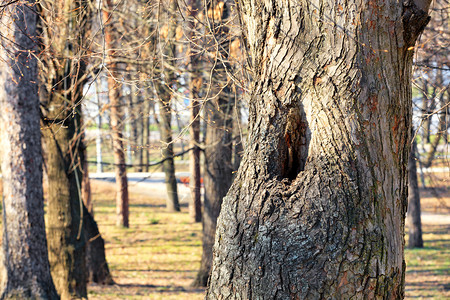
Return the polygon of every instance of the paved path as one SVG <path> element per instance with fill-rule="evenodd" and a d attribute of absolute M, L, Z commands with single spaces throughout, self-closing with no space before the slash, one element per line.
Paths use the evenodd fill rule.
<path fill-rule="evenodd" d="M 165 182 L 165 174 L 162 172 L 156 172 L 152 173 L 127 173 L 128 181 L 128 187 L 129 191 L 150 196 L 165 198 L 167 194 Z M 181 203 L 187 203 L 190 198 L 190 189 L 187 184 L 181 182 L 180 178 L 184 178 L 189 177 L 189 172 L 177 172 L 176 176 L 178 184 L 177 187 L 180 200 Z M 111 182 L 115 182 L 115 173 L 92 173 L 88 176 L 92 179 Z"/>

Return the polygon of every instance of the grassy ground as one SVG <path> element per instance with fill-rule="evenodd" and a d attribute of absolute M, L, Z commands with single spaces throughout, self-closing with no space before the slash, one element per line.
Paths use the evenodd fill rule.
<path fill-rule="evenodd" d="M 424 224 L 423 229 L 424 249 L 406 249 L 405 253 L 407 266 L 406 281 L 406 299 L 450 299 L 450 226 L 440 225 L 432 225 Z"/>
<path fill-rule="evenodd" d="M 89 285 L 89 299 L 203 299 L 203 290 L 191 288 L 190 284 L 194 280 L 201 256 L 201 223 L 194 224 L 190 222 L 187 212 L 187 205 L 182 203 L 182 213 L 166 213 L 165 208 L 165 199 L 157 198 L 150 199 L 146 196 L 137 194 L 130 194 L 130 229 L 116 228 L 115 223 L 115 210 L 113 185 L 108 183 L 97 182 L 93 183 L 93 197 L 95 208 L 95 216 L 106 243 L 106 256 L 116 285 L 103 287 L 105 286 Z"/>

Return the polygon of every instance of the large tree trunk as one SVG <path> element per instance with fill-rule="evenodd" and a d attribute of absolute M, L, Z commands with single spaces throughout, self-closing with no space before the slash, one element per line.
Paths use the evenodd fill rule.
<path fill-rule="evenodd" d="M 422 232 L 421 221 L 421 215 L 420 196 L 418 183 L 416 162 L 417 144 L 415 138 L 412 143 L 412 149 L 409 157 L 408 164 L 409 181 L 408 192 L 408 208 L 407 221 L 409 232 L 409 236 L 408 247 L 413 248 L 422 248 L 423 246 Z"/>
<path fill-rule="evenodd" d="M 398 299 L 404 296 L 404 220 L 407 203 L 407 172 L 411 119 L 411 65 L 415 40 L 427 22 L 428 3 L 419 9 L 412 3 L 403 5 L 397 1 L 265 1 L 240 0 L 238 4 L 252 61 L 254 83 L 250 103 L 249 141 L 239 171 L 223 203 L 215 240 L 213 269 L 207 299 L 274 299 L 383 298 Z"/>
<path fill-rule="evenodd" d="M 167 202 L 166 206 L 168 211 L 180 211 L 177 187 L 177 183 L 175 173 L 174 156 L 171 124 L 172 114 L 172 110 L 171 106 L 172 100 L 172 94 L 171 90 L 176 78 L 174 70 L 172 68 L 175 63 L 175 40 L 177 20 L 176 22 L 177 0 L 170 0 L 167 4 L 168 8 L 167 13 L 168 26 L 167 39 L 162 46 L 163 53 L 167 60 L 161 62 L 160 66 L 164 75 L 163 77 L 165 82 L 155 82 L 159 100 L 159 106 L 160 122 L 159 126 L 160 130 L 162 144 L 162 156 L 164 160 L 163 165 L 163 169 L 165 173 L 165 179 L 167 191 Z M 163 65 L 170 65 L 167 68 Z"/>
<path fill-rule="evenodd" d="M 2 9 L 0 20 L 0 30 L 2 34 L 0 53 L 0 94 L 1 116 L 0 122 L 3 193 L 3 230 L 2 249 L 0 259 L 0 299 L 59 299 L 50 272 L 45 231 L 42 181 L 42 157 L 41 146 L 39 100 L 37 84 L 38 76 L 36 53 L 37 16 L 33 11 L 35 7 L 35 0 L 10 4 Z"/>
<path fill-rule="evenodd" d="M 113 60 L 113 29 L 111 21 L 111 12 L 115 9 L 112 0 L 106 0 L 106 9 L 103 13 L 103 21 L 107 27 L 105 29 L 105 44 L 108 51 L 108 66 L 110 73 L 107 80 L 108 82 L 108 94 L 110 102 L 110 112 L 111 134 L 113 142 L 113 152 L 115 168 L 116 188 L 116 225 L 118 226 L 129 227 L 129 205 L 128 184 L 123 142 L 122 123 L 122 115 L 120 99 L 120 89 L 121 85 L 116 81 L 118 78 L 117 69 L 117 65 Z"/>
<path fill-rule="evenodd" d="M 227 75 L 225 69 L 227 62 L 223 60 L 227 57 L 224 49 L 228 49 L 229 42 L 227 34 L 229 31 L 227 24 L 230 8 L 228 3 L 222 6 L 220 3 L 215 6 L 209 6 L 208 10 L 220 11 L 223 13 L 215 16 L 216 23 L 211 34 L 215 35 L 214 42 L 218 41 L 216 54 L 219 54 L 218 61 L 212 75 L 214 86 L 211 88 L 213 93 L 217 93 L 217 96 L 209 100 L 205 106 L 205 121 L 207 125 L 205 142 L 204 183 L 205 194 L 202 221 L 203 228 L 202 247 L 203 250 L 200 269 L 195 280 L 194 285 L 201 286 L 206 286 L 212 265 L 214 239 L 217 223 L 217 219 L 221 210 L 222 200 L 226 194 L 232 182 L 233 176 L 232 152 L 233 147 L 232 134 L 232 130 L 234 107 L 234 98 L 231 97 L 230 83 Z"/>

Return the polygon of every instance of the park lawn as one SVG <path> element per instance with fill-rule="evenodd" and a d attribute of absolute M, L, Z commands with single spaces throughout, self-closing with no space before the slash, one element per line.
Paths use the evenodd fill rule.
<path fill-rule="evenodd" d="M 406 298 L 425 299 L 450 299 L 450 225 L 433 225 L 423 224 L 423 230 L 424 248 L 420 249 L 405 249 L 405 258 L 407 266 L 406 279 Z"/>
<path fill-rule="evenodd" d="M 187 209 L 187 203 L 182 203 L 182 213 L 168 213 L 165 209 L 165 199 L 159 198 L 152 198 L 148 196 L 134 193 L 130 193 L 130 228 L 126 229 L 115 226 L 115 215 L 114 188 L 113 184 L 96 181 L 92 181 L 93 198 L 96 219 L 100 230 L 105 240 L 106 254 L 110 269 L 116 284 L 111 286 L 99 286 L 92 283 L 89 287 L 89 299 L 188 299 L 192 300 L 204 298 L 204 290 L 190 287 L 200 265 L 201 249 L 201 223 L 192 223 L 189 218 Z"/>

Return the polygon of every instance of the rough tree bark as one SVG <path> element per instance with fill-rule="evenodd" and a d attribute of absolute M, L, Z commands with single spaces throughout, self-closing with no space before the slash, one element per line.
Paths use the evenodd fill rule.
<path fill-rule="evenodd" d="M 233 177 L 232 150 L 233 146 L 232 135 L 232 130 L 234 106 L 234 98 L 231 97 L 230 83 L 225 69 L 227 55 L 225 49 L 229 48 L 229 40 L 227 35 L 229 31 L 227 24 L 230 11 L 230 3 L 219 2 L 214 6 L 212 1 L 208 7 L 208 11 L 221 12 L 214 15 L 215 19 L 210 21 L 215 23 L 211 33 L 216 38 L 211 40 L 211 43 L 218 43 L 212 49 L 217 49 L 216 55 L 218 60 L 212 74 L 214 87 L 211 87 L 212 92 L 218 94 L 212 99 L 208 100 L 205 106 L 205 121 L 207 125 L 205 142 L 204 181 L 204 197 L 202 223 L 202 256 L 200 269 L 194 282 L 195 286 L 206 286 L 212 265 L 213 252 L 212 251 L 218 218 L 221 208 L 223 198 L 226 194 L 232 182 Z"/>
<path fill-rule="evenodd" d="M 108 94 L 110 102 L 110 114 L 111 132 L 113 143 L 113 150 L 115 167 L 116 187 L 116 225 L 118 226 L 129 227 L 129 205 L 128 184 L 123 142 L 122 123 L 122 115 L 120 99 L 120 89 L 121 85 L 116 81 L 118 77 L 117 70 L 117 64 L 111 59 L 114 54 L 113 47 L 113 30 L 111 19 L 111 12 L 113 11 L 114 7 L 112 0 L 106 0 L 106 8 L 103 13 L 103 21 L 105 25 L 105 45 L 107 49 L 108 58 L 108 66 L 111 76 L 108 76 Z"/>
<path fill-rule="evenodd" d="M 159 81 L 155 82 L 159 106 L 160 121 L 159 126 L 162 144 L 162 156 L 165 160 L 163 163 L 163 169 L 165 173 L 165 177 L 167 192 L 167 199 L 166 206 L 168 211 L 180 211 L 177 187 L 177 183 L 175 175 L 175 168 L 173 154 L 174 156 L 171 124 L 172 114 L 171 101 L 172 103 L 172 84 L 176 81 L 176 76 L 173 68 L 175 56 L 175 41 L 177 21 L 176 22 L 177 4 L 177 0 L 171 0 L 166 3 L 167 7 L 167 15 L 168 25 L 167 37 L 164 41 L 164 45 L 161 45 L 164 57 L 164 61 L 161 62 L 160 66 L 162 69 L 164 83 Z"/>
<path fill-rule="evenodd" d="M 41 146 L 39 100 L 37 84 L 38 72 L 36 54 L 37 46 L 37 16 L 34 12 L 35 8 L 35 1 L 22 1 L 17 3 L 12 3 L 2 9 L 0 20 L 0 30 L 2 34 L 0 53 L 0 98 L 1 112 L 0 119 L 2 175 L 3 187 L 3 236 L 0 260 L 0 299 L 59 299 L 50 273 L 45 230 L 42 182 L 42 157 Z"/>
<path fill-rule="evenodd" d="M 249 139 L 239 171 L 223 203 L 215 240 L 213 267 L 207 299 L 279 299 L 378 298 L 401 299 L 404 294 L 404 220 L 407 203 L 407 172 L 411 119 L 411 66 L 416 38 L 428 22 L 428 2 L 396 1 L 339 1 L 331 0 L 267 1 L 239 0 L 238 4 L 251 58 L 254 82 L 250 102 Z"/>
<path fill-rule="evenodd" d="M 417 145 L 416 140 L 413 140 L 412 145 L 411 151 L 408 162 L 409 183 L 408 190 L 408 209 L 407 220 L 409 235 L 408 248 L 422 248 L 423 246 L 422 232 L 421 221 L 421 214 L 420 197 L 417 174 L 416 158 L 417 150 Z"/>

